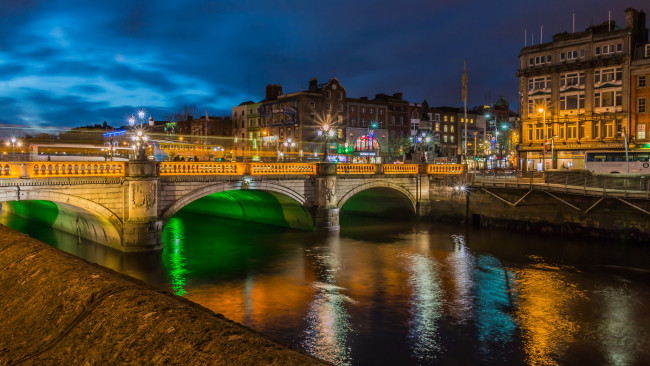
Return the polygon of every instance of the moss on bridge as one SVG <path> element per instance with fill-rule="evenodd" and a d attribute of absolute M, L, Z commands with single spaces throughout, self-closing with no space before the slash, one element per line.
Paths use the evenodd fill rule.
<path fill-rule="evenodd" d="M 211 364 L 234 365 L 253 364 L 304 365 L 325 363 L 287 346 L 282 345 L 187 300 L 152 288 L 138 281 L 59 251 L 25 235 L 0 225 L 0 340 L 0 364 L 172 364 L 195 365 Z"/>

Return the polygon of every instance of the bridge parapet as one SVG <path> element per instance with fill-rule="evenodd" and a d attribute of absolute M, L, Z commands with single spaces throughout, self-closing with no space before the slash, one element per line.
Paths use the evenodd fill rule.
<path fill-rule="evenodd" d="M 216 162 L 212 163 L 190 162 L 160 162 L 160 176 L 183 175 L 243 175 L 246 169 L 246 163 Z"/>
<path fill-rule="evenodd" d="M 289 174 L 294 175 L 317 175 L 317 163 L 248 163 L 249 169 L 251 175 L 285 175 Z"/>
<path fill-rule="evenodd" d="M 377 171 L 377 165 L 373 164 L 364 164 L 344 163 L 336 164 L 336 174 L 346 175 L 347 174 L 375 174 Z"/>

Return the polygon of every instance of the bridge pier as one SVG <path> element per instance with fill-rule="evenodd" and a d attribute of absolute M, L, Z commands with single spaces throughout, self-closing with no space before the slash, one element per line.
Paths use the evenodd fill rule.
<path fill-rule="evenodd" d="M 337 207 L 336 180 L 336 164 L 328 163 L 319 163 L 318 168 L 318 176 L 316 180 L 317 194 L 318 204 L 316 208 L 315 223 L 316 230 L 335 233 L 340 231 L 339 218 L 339 208 Z"/>
<path fill-rule="evenodd" d="M 158 212 L 159 182 L 156 162 L 150 161 L 131 161 L 127 164 L 125 183 L 125 197 L 126 207 L 122 233 L 122 250 L 126 252 L 147 251 L 162 249 L 162 221 Z"/>

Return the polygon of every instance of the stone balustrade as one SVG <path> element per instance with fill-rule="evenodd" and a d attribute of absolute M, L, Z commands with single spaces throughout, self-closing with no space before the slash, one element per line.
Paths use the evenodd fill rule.
<path fill-rule="evenodd" d="M 464 170 L 464 166 L 461 164 L 431 164 L 427 166 L 427 174 L 441 174 L 445 175 L 462 174 Z"/>
<path fill-rule="evenodd" d="M 246 163 L 220 162 L 160 162 L 160 175 L 163 176 L 186 175 L 243 175 L 245 171 Z"/>
<path fill-rule="evenodd" d="M 125 175 L 125 162 L 31 162 L 23 164 L 27 166 L 27 174 L 29 178 L 74 177 L 89 177 L 93 176 L 112 177 L 119 177 Z"/>
<path fill-rule="evenodd" d="M 376 174 L 376 165 L 372 164 L 365 164 L 343 163 L 339 163 L 336 167 L 336 171 L 337 175 L 339 174 L 343 175 L 350 174 Z"/>
<path fill-rule="evenodd" d="M 21 164 L 17 163 L 0 163 L 0 178 L 20 178 L 21 176 Z"/>
<path fill-rule="evenodd" d="M 249 163 L 251 176 L 252 175 L 316 175 L 317 171 L 317 163 Z"/>
<path fill-rule="evenodd" d="M 159 162 L 159 176 L 204 175 L 246 175 L 318 175 L 318 163 L 268 163 L 256 162 L 248 163 L 226 162 Z M 0 167 L 0 178 L 33 178 L 98 176 L 113 177 L 124 177 L 127 162 L 1 162 Z M 419 164 L 384 164 L 380 165 L 370 164 L 338 163 L 335 170 L 337 175 L 404 174 L 419 175 Z M 464 172 L 463 164 L 429 164 L 426 170 L 427 174 L 458 175 Z"/>
<path fill-rule="evenodd" d="M 382 164 L 382 172 L 385 174 L 418 174 L 419 170 L 419 165 L 415 164 Z"/>

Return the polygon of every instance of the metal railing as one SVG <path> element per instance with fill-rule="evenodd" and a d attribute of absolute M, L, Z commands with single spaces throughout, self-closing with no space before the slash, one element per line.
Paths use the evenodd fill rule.
<path fill-rule="evenodd" d="M 593 174 L 587 171 L 577 171 L 529 172 L 501 171 L 477 171 L 469 175 L 471 183 L 476 186 L 498 188 L 525 188 L 586 195 L 595 196 L 605 196 L 610 195 L 620 197 L 626 197 L 650 199 L 650 177 L 641 175 L 607 174 Z"/>

